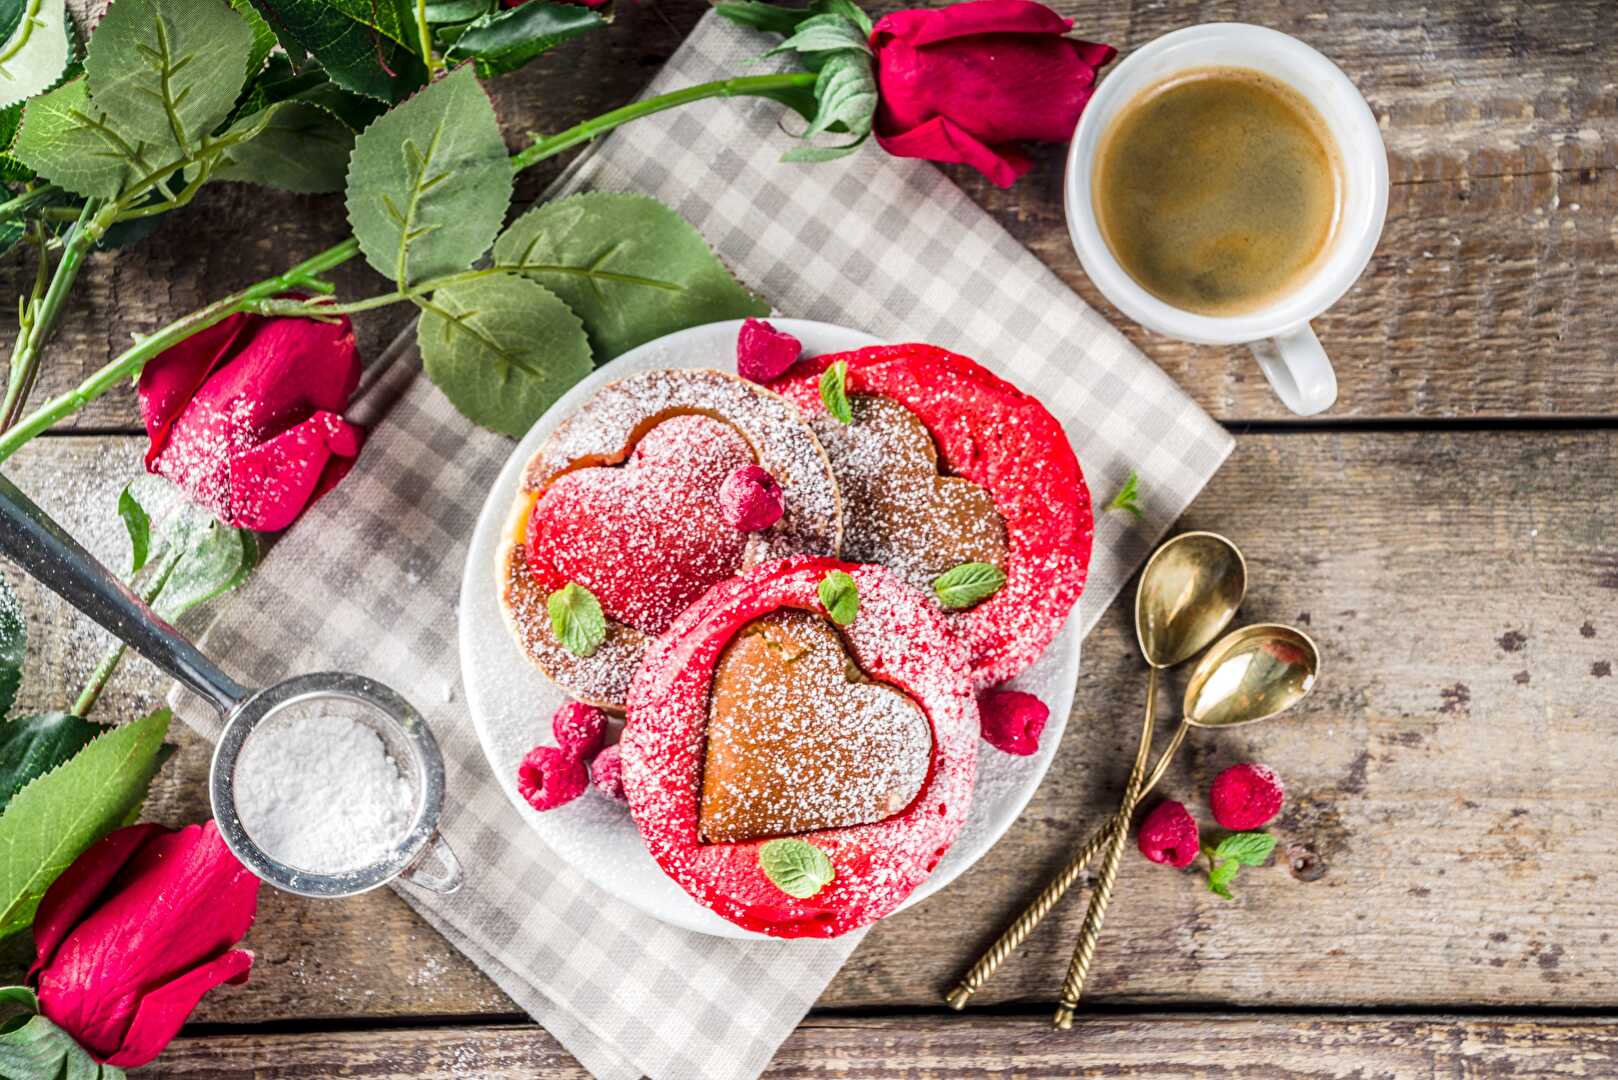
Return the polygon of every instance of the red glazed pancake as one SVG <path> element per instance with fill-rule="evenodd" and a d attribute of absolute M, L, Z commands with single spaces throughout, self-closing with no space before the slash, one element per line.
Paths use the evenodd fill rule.
<path fill-rule="evenodd" d="M 1005 571 L 1006 583 L 993 595 L 947 617 L 967 644 L 974 684 L 981 689 L 1010 679 L 1034 661 L 1056 635 L 1083 590 L 1092 542 L 1093 520 L 1088 489 L 1062 427 L 1039 402 L 965 357 L 925 344 L 905 344 L 824 355 L 801 361 L 771 386 L 805 410 L 832 463 L 843 497 L 843 557 L 885 565 L 932 597 L 932 580 L 960 563 L 987 562 Z M 817 389 L 822 372 L 838 360 L 848 361 L 846 386 L 854 422 L 845 426 L 826 413 Z"/>
<path fill-rule="evenodd" d="M 571 696 L 619 712 L 649 639 L 665 631 L 683 609 L 711 586 L 759 563 L 803 553 L 832 554 L 840 541 L 840 499 L 825 456 L 800 412 L 775 394 L 732 375 L 704 368 L 642 372 L 604 387 L 551 435 L 524 471 L 498 567 L 498 585 L 508 624 L 524 653 Z M 727 523 L 719 493 L 729 474 L 745 466 L 760 466 L 778 483 L 784 507 L 778 520 L 759 531 L 743 531 Z M 571 582 L 591 591 L 607 618 L 606 638 L 590 656 L 577 655 L 556 638 L 546 598 Z"/>
<path fill-rule="evenodd" d="M 680 615 L 667 632 L 650 646 L 631 690 L 621 749 L 625 791 L 646 845 L 663 870 L 698 901 L 743 928 L 780 937 L 831 937 L 868 924 L 894 910 L 931 871 L 958 835 L 968 811 L 975 774 L 979 722 L 963 650 L 935 604 L 882 568 L 809 557 L 769 564 L 716 586 Z M 785 836 L 806 842 L 826 855 L 834 876 L 813 895 L 797 899 L 769 877 L 759 859 L 763 846 Z M 828 573 L 841 570 L 854 578 L 860 603 L 848 626 L 834 626 L 817 593 Z"/>

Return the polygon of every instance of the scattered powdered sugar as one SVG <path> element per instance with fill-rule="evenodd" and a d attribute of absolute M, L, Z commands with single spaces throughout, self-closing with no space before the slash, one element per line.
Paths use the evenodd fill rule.
<path fill-rule="evenodd" d="M 237 761 L 233 782 L 238 813 L 252 841 L 275 859 L 311 873 L 339 873 L 358 869 L 381 860 L 410 828 L 414 810 L 414 794 L 376 731 L 364 722 L 345 716 L 297 714 L 270 718 L 250 736 Z"/>

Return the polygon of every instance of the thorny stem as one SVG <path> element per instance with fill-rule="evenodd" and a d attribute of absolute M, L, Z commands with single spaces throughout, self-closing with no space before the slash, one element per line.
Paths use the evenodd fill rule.
<path fill-rule="evenodd" d="M 100 200 L 92 199 L 86 202 L 66 242 L 47 289 L 41 297 L 37 292 L 23 312 L 13 353 L 4 399 L 0 403 L 0 432 L 8 431 L 15 424 L 35 380 L 44 344 L 54 330 L 88 251 L 109 225 L 116 213 L 116 204 L 104 205 Z M 42 265 L 45 254 L 41 250 Z"/>
<path fill-rule="evenodd" d="M 430 79 L 437 70 L 445 66 L 433 53 L 432 38 L 426 15 L 426 0 L 416 0 L 415 8 L 416 26 L 422 56 Z"/>
<path fill-rule="evenodd" d="M 120 644 L 107 654 L 92 673 L 70 710 L 73 715 L 82 718 L 87 716 L 127 652 L 127 646 Z M 145 604 L 151 605 L 167 585 L 176 568 L 187 552 L 182 547 L 178 547 L 167 556 L 149 585 L 140 595 Z"/>
<path fill-rule="evenodd" d="M 366 310 L 407 299 L 419 299 L 423 292 L 453 279 L 442 279 L 342 305 L 290 301 L 272 302 L 279 293 L 304 289 L 327 293 L 332 290 L 319 276 L 359 255 L 358 241 L 352 237 L 281 274 L 259 282 L 178 319 L 134 344 L 75 388 L 48 401 L 0 436 L 0 463 L 31 439 L 122 381 L 137 376 L 148 361 L 179 342 L 239 312 L 278 313 L 280 303 L 295 306 L 299 315 L 332 315 Z M 817 76 L 812 71 L 725 79 L 688 87 L 627 105 L 535 142 L 510 158 L 513 170 L 519 172 L 635 119 L 704 99 L 743 96 L 771 97 L 784 90 L 813 87 Z M 162 174 L 174 171 L 170 168 L 148 176 L 143 183 L 148 188 Z M 468 271 L 472 275 L 491 271 Z"/>
<path fill-rule="evenodd" d="M 36 203 L 60 194 L 63 190 L 55 184 L 45 184 L 24 192 L 0 204 L 0 222 L 7 221 L 22 214 Z"/>

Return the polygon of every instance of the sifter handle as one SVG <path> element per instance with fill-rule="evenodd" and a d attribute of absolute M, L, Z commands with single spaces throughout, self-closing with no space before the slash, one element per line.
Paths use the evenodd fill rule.
<path fill-rule="evenodd" d="M 0 475 L 0 552 L 37 580 L 182 684 L 214 705 L 224 717 L 247 695 L 245 689 L 218 669 L 173 627 L 159 617 L 113 573 L 102 565 L 8 479 Z"/>

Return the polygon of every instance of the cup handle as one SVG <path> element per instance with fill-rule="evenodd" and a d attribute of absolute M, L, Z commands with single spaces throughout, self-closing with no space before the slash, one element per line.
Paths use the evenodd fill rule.
<path fill-rule="evenodd" d="M 1323 412 L 1334 404 L 1337 396 L 1337 383 L 1330 360 L 1309 325 L 1305 323 L 1292 330 L 1269 339 L 1250 343 L 1249 347 L 1278 397 L 1295 414 L 1309 416 Z"/>
<path fill-rule="evenodd" d="M 432 841 L 415 861 L 400 872 L 399 877 L 419 887 L 435 893 L 446 895 L 456 892 L 463 884 L 463 871 L 458 859 L 442 836 L 436 833 Z M 436 866 L 429 868 L 429 861 L 436 862 Z"/>

